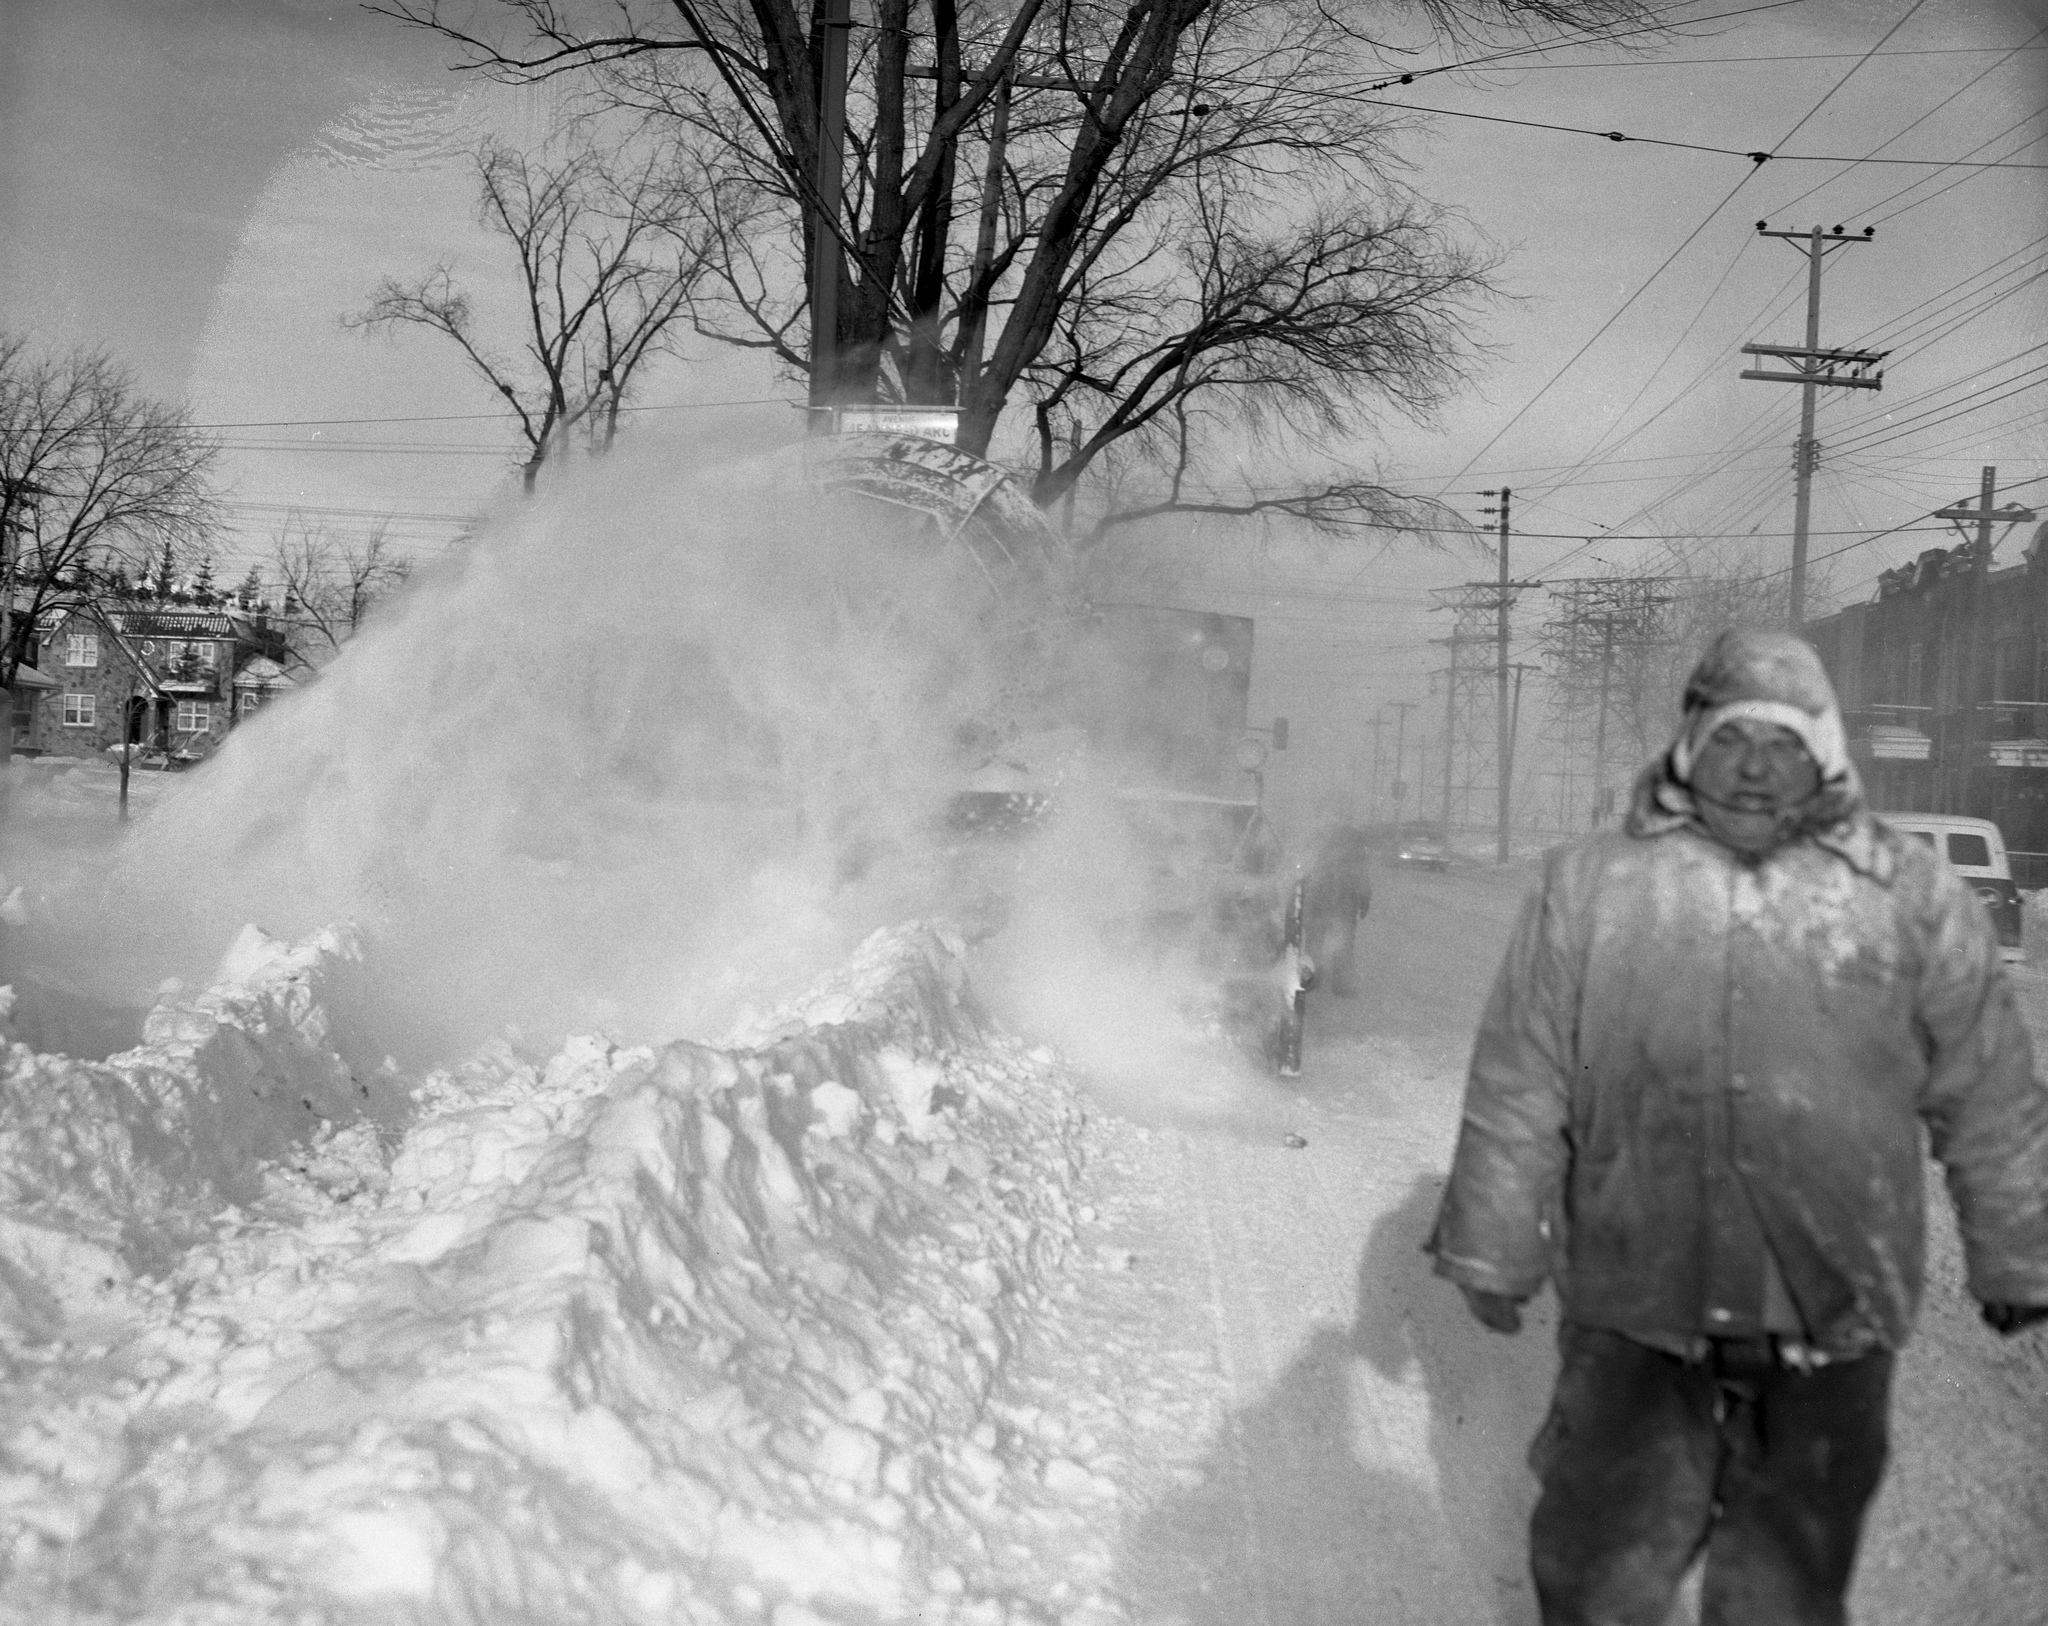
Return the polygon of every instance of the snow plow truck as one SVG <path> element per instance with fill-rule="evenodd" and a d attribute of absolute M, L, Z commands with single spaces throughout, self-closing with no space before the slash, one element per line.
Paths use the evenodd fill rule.
<path fill-rule="evenodd" d="M 1095 923 L 1116 954 L 1194 984 L 1194 1021 L 1212 1024 L 1281 1077 L 1299 1072 L 1305 992 L 1315 977 L 1303 940 L 1304 881 L 1287 867 L 1262 802 L 1266 751 L 1287 746 L 1285 721 L 1255 729 L 1247 720 L 1255 630 L 1252 618 L 1149 605 L 1091 602 L 1072 590 L 1068 551 L 1010 472 L 943 442 L 918 435 L 868 431 L 817 437 L 804 448 L 811 477 L 827 488 L 912 515 L 934 546 L 972 551 L 1003 607 L 997 638 L 1010 638 L 1021 681 L 968 745 L 946 813 L 947 837 L 983 878 L 1016 872 L 999 858 L 1021 843 L 1044 839 L 1084 812 L 1116 831 L 1130 860 Z M 982 888 L 982 929 L 998 930 L 1010 913 L 999 884 Z"/>

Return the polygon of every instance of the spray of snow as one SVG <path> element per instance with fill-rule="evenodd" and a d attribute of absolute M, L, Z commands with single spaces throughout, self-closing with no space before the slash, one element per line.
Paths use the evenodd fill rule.
<path fill-rule="evenodd" d="M 717 1036 L 746 1004 L 799 988 L 876 926 L 926 911 L 931 879 L 924 836 L 942 805 L 955 736 L 1005 677 L 985 654 L 989 580 L 967 550 L 808 490 L 795 464 L 772 457 L 677 474 L 678 451 L 659 445 L 560 474 L 537 499 L 497 515 L 463 554 L 426 573 L 303 692 L 258 716 L 142 824 L 108 877 L 97 912 L 67 906 L 72 968 L 134 1005 L 166 972 L 197 977 L 244 921 L 289 939 L 344 921 L 361 931 L 367 989 L 334 1009 L 346 1050 L 413 1063 L 452 1060 L 516 1023 L 535 1044 L 577 1029 L 638 1041 Z"/>
<path fill-rule="evenodd" d="M 1008 883 L 1011 907 L 1004 931 L 987 943 L 977 971 L 1004 1020 L 1053 1044 L 1084 1071 L 1097 1098 L 1140 1122 L 1202 1121 L 1227 1116 L 1271 1088 L 1265 1072 L 1225 1031 L 1224 966 L 1202 962 L 1197 949 L 1218 942 L 1205 931 L 1228 875 L 1210 854 L 1177 852 L 1126 803 L 1079 790 L 1039 837 L 1017 851 Z M 1277 982 L 1269 992 L 1275 1011 L 1284 995 Z"/>

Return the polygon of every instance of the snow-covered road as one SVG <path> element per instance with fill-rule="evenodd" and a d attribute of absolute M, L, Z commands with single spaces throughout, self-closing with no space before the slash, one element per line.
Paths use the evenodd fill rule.
<path fill-rule="evenodd" d="M 1556 1369 L 1548 1299 L 1517 1339 L 1482 1331 L 1420 1255 L 1452 1146 L 1465 1050 L 1525 875 L 1473 873 L 1384 876 L 1371 922 L 1365 999 L 1312 1007 L 1309 1063 L 1298 1085 L 1250 1090 L 1231 1113 L 1106 1115 L 1094 1125 L 1092 1245 L 1113 1267 L 1099 1271 L 1021 1376 L 1122 1427 L 1123 1494 L 1115 1533 L 1091 1526 L 1087 1544 L 1114 1544 L 1113 1592 L 1132 1620 L 1203 1626 L 1363 1626 L 1535 1621 L 1523 1536 L 1535 1486 L 1522 1461 Z M 1962 1292 L 1955 1236 L 1938 1189 L 1927 1308 L 1898 1378 L 1893 1467 L 1871 1524 L 1854 1600 L 1861 1626 L 1964 1620 L 2034 1626 L 2048 1620 L 2048 1353 L 2039 1337 L 2002 1343 L 1980 1326 Z M 2016 975 L 2039 1040 L 2048 1034 L 2048 979 L 2024 967 Z M 1164 1407 L 1151 1375 L 1184 1374 Z"/>

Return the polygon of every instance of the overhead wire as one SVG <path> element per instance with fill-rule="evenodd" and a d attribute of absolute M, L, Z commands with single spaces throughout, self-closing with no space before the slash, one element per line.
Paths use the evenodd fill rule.
<path fill-rule="evenodd" d="M 1662 262 L 1594 332 L 1463 466 L 1453 480 L 1459 480 L 1480 461 L 1619 320 L 1706 229 L 1751 178 L 1757 166 L 1751 166 Z M 1917 0 L 1876 43 L 1855 62 L 1788 131 L 1783 139 L 1788 140 L 1816 116 L 1878 50 L 1923 7 L 1927 0 Z"/>
<path fill-rule="evenodd" d="M 2016 46 L 2004 48 L 1997 61 L 1989 65 L 1948 95 L 1933 107 L 1920 114 L 1900 130 L 1894 132 L 1869 153 L 1857 160 L 1844 160 L 1844 174 L 1861 163 L 1870 161 L 1880 155 L 1884 147 L 1890 145 L 1940 111 L 2008 62 L 2020 51 L 2037 48 L 2036 44 L 2044 30 L 2038 26 L 2027 40 Z M 1656 377 L 1668 364 L 1671 358 L 1676 352 L 1678 345 L 1674 345 L 1660 361 L 1649 377 L 1617 418 L 1602 434 L 1584 456 L 1568 469 L 1562 479 L 1548 483 L 1552 489 L 1564 483 L 1574 474 L 1581 472 L 1587 467 L 1599 465 L 1599 454 L 1603 447 L 1609 446 L 1609 438 L 1618 424 L 1626 419 L 1627 415 L 1642 398 Z M 1724 357 L 1718 354 L 1692 381 L 1669 399 L 1654 413 L 1631 430 L 1618 441 L 1612 441 L 1610 449 L 1618 449 L 1627 444 L 1652 423 L 1674 407 L 1716 371 L 1722 363 Z M 1716 284 L 1686 329 L 1688 333 L 1692 330 L 1733 269 L 1735 261 L 1731 261 L 1730 265 Z M 1974 318 L 1979 312 L 1974 310 L 1957 313 L 1951 312 L 1951 326 L 1945 331 L 1952 331 L 1966 321 Z M 1849 76 L 1845 75 L 1843 80 L 1837 84 L 1807 115 L 1809 119 L 1846 81 Z M 1794 199 L 1787 207 L 1794 206 L 1813 194 L 1819 188 L 1814 188 Z M 1872 60 L 1877 54 L 1904 54 L 1902 53 L 1889 53 L 1867 52 L 1858 61 L 1859 68 L 1864 61 Z M 1792 283 L 1798 280 L 1795 274 L 1779 291 L 1780 297 L 1790 289 Z M 1697 475 L 1686 480 L 1686 486 L 1695 487 L 1701 483 Z M 1672 500 L 1680 493 L 1666 493 L 1661 497 L 1662 502 Z M 1644 507 L 1656 506 L 1660 499 L 1653 499 Z M 1991 143 L 1987 142 L 1972 151 L 1981 151 Z M 1892 32 L 1896 32 L 1897 27 L 1902 25 L 1906 19 L 1902 18 L 1899 24 L 1895 24 Z M 1621 522 L 1624 526 L 1632 522 L 1634 515 L 1631 519 Z M 1967 282 L 1974 280 L 1978 273 L 1963 281 Z M 1832 184 L 1838 175 L 1822 185 Z M 1739 450 L 1734 454 L 1738 457 L 1744 454 Z M 1895 197 L 1903 195 L 1902 192 L 1891 195 Z M 1735 260 L 1739 262 L 1740 254 L 1739 250 Z M 1993 143 L 2000 137 L 1993 137 Z M 1913 14 L 1908 11 L 1907 18 Z M 1910 191 L 1911 187 L 1902 190 Z M 1992 300 L 1993 305 L 1998 301 Z"/>
<path fill-rule="evenodd" d="M 1887 536 L 1902 533 L 1928 519 L 1938 517 L 1936 510 L 1913 516 L 1907 521 L 1809 559 L 1809 566 L 1838 557 L 1862 547 L 1873 545 Z M 2048 474 L 2013 482 L 2003 487 L 2002 491 L 2008 493 L 2048 481 Z M 1792 567 L 1788 566 L 1767 573 L 1759 579 L 1768 580 L 1789 573 Z"/>
<path fill-rule="evenodd" d="M 192 422 L 185 427 L 206 431 L 265 428 L 359 426 L 388 424 L 475 421 L 516 421 L 517 414 L 507 411 L 396 415 L 383 416 Z M 772 404 L 797 405 L 787 397 L 777 396 L 706 402 L 676 402 L 621 405 L 621 413 L 693 410 Z"/>

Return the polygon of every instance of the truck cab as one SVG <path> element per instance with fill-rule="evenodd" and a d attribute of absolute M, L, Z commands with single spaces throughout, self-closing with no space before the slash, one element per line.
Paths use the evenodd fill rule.
<path fill-rule="evenodd" d="M 1995 823 L 1984 819 L 1944 814 L 1888 813 L 1881 816 L 1894 827 L 1927 843 L 1970 885 L 1989 911 L 2003 960 L 2016 961 L 2025 959 L 2021 897 L 2012 876 L 2002 832 Z"/>

